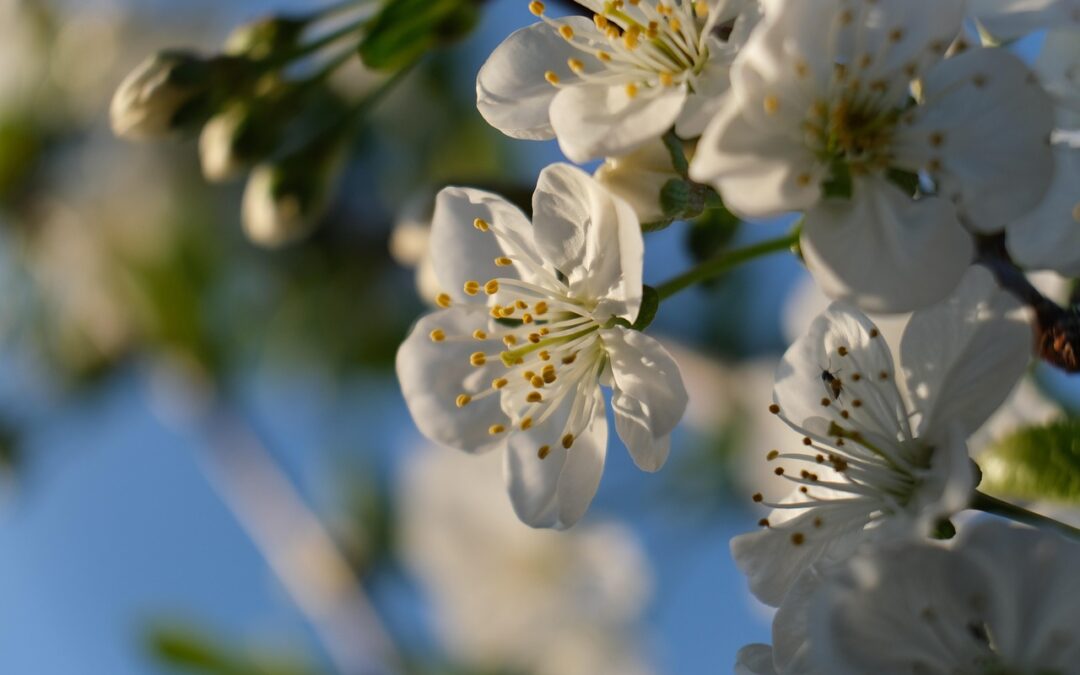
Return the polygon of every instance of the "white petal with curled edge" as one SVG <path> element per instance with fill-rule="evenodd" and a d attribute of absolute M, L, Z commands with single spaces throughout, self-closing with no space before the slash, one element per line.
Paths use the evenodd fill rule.
<path fill-rule="evenodd" d="M 957 201 L 969 227 L 981 232 L 995 232 L 1040 204 L 1053 174 L 1053 157 L 1048 143 L 1054 122 L 1054 104 L 1031 71 L 1020 59 L 1004 49 L 974 49 L 941 62 L 926 73 L 922 87 L 923 104 L 916 108 L 913 122 L 900 126 L 897 137 L 897 161 L 914 170 L 927 168 L 938 182 L 939 193 Z"/>
<path fill-rule="evenodd" d="M 857 308 L 846 302 L 837 301 L 815 319 L 807 332 L 788 349 L 777 368 L 773 398 L 784 420 L 804 433 L 827 437 L 831 425 L 836 424 L 846 428 L 854 427 L 868 437 L 885 439 L 892 445 L 900 438 L 910 437 L 905 405 L 895 385 L 893 357 L 888 345 L 872 321 Z M 842 417 L 843 402 L 860 398 L 864 403 L 859 413 L 848 418 Z M 837 396 L 824 376 L 826 371 L 840 379 L 842 389 Z"/>
<path fill-rule="evenodd" d="M 600 183 L 580 169 L 568 164 L 554 164 L 541 171 L 533 198 L 533 209 L 536 243 L 545 260 L 565 275 L 572 297 L 599 302 L 593 315 L 600 319 L 617 315 L 632 322 L 636 319 L 641 303 L 644 244 L 637 216 L 630 205 L 608 192 Z"/>
<path fill-rule="evenodd" d="M 735 536 L 730 543 L 730 549 L 737 566 L 747 576 L 751 591 L 762 603 L 778 608 L 788 592 L 803 573 L 819 561 L 833 561 L 845 558 L 864 537 L 864 527 L 870 520 L 870 502 L 857 501 L 846 504 L 829 504 L 823 507 L 810 508 L 778 526 L 767 527 L 759 531 Z"/>
<path fill-rule="evenodd" d="M 810 635 L 815 655 L 823 672 L 840 675 L 864 675 L 868 673 L 923 673 L 941 675 L 962 672 L 981 672 L 980 668 L 968 669 L 974 664 L 991 662 L 992 653 L 986 643 L 972 638 L 971 626 L 982 626 L 985 616 L 965 601 L 985 596 L 994 589 L 967 560 L 944 549 L 926 544 L 895 542 L 878 549 L 872 549 L 852 560 L 843 572 L 822 586 L 809 616 Z"/>
<path fill-rule="evenodd" d="M 488 388 L 493 379 L 502 375 L 506 368 L 498 358 L 489 360 L 485 366 L 477 368 L 470 364 L 470 354 L 479 351 L 498 354 L 502 344 L 493 340 L 482 341 L 472 340 L 471 333 L 478 328 L 487 326 L 487 313 L 482 307 L 472 308 L 459 306 L 426 315 L 419 320 L 397 351 L 396 370 L 405 401 L 415 423 L 421 432 L 431 440 L 468 452 L 485 452 L 500 444 L 503 439 L 491 436 L 487 430 L 492 424 L 508 422 L 501 409 L 499 395 L 493 395 L 459 408 L 456 402 L 461 393 L 475 394 Z M 448 338 L 440 342 L 433 341 L 430 336 L 435 329 L 442 330 Z"/>
<path fill-rule="evenodd" d="M 550 106 L 551 122 L 563 153 L 572 161 L 582 163 L 593 159 L 630 152 L 645 143 L 661 136 L 672 126 L 679 115 L 687 96 L 686 85 L 671 86 L 657 92 L 642 91 L 632 98 L 624 85 L 579 84 L 561 88 Z"/>
<path fill-rule="evenodd" d="M 803 224 L 802 250 L 811 273 L 824 292 L 832 298 L 850 300 L 866 311 L 888 313 L 909 311 L 932 304 L 952 292 L 972 260 L 974 249 L 970 236 L 959 223 L 953 206 L 945 199 L 927 198 L 916 201 L 882 179 L 856 180 L 852 200 L 828 200 L 808 211 Z"/>
<path fill-rule="evenodd" d="M 659 342 L 641 332 L 621 327 L 601 331 L 601 338 L 610 360 L 613 382 L 612 404 L 617 431 L 639 469 L 651 472 L 658 471 L 666 461 L 670 446 L 670 435 L 683 416 L 688 402 L 688 396 L 677 363 Z"/>
<path fill-rule="evenodd" d="M 470 188 L 448 187 L 440 191 L 436 199 L 429 244 L 431 261 L 435 274 L 444 291 L 456 300 L 482 302 L 484 297 L 471 298 L 464 293 L 463 286 L 466 281 L 475 280 L 482 284 L 494 277 L 513 277 L 522 266 L 496 267 L 495 258 L 507 255 L 525 257 L 539 262 L 532 239 L 532 226 L 521 210 L 498 195 Z M 486 232 L 478 230 L 474 224 L 477 218 L 484 220 L 491 228 Z"/>
<path fill-rule="evenodd" d="M 903 334 L 900 353 L 911 400 L 922 414 L 920 436 L 931 436 L 933 428 L 960 423 L 966 435 L 974 433 L 1007 397 L 1027 368 L 1033 348 L 1033 331 L 1020 302 L 1011 294 L 999 288 L 991 272 L 976 265 L 969 270 L 953 294 L 942 303 L 914 313 Z"/>
<path fill-rule="evenodd" d="M 723 104 L 723 98 L 730 86 L 730 78 L 728 69 L 732 56 L 717 40 L 710 40 L 710 57 L 694 83 L 694 91 L 689 93 L 683 108 L 675 123 L 675 131 L 680 138 L 691 139 L 700 136 Z"/>
<path fill-rule="evenodd" d="M 574 439 L 571 449 L 564 449 L 560 443 L 561 431 L 573 401 L 569 396 L 561 410 L 544 423 L 524 432 L 516 432 L 510 437 L 504 465 L 504 476 L 511 501 L 518 516 L 526 525 L 538 528 L 566 529 L 572 526 L 584 515 L 598 488 L 605 460 L 608 431 L 600 390 L 598 386 L 593 395 L 599 403 L 584 434 Z M 551 452 L 541 460 L 537 451 L 543 445 L 549 446 Z"/>
<path fill-rule="evenodd" d="M 773 664 L 773 649 L 767 644 L 751 644 L 741 648 L 738 653 L 734 671 L 734 675 L 779 675 Z"/>
<path fill-rule="evenodd" d="M 1055 144 L 1053 149 L 1056 161 L 1054 178 L 1042 203 L 1037 208 L 1007 226 L 1007 247 L 1014 260 L 1026 270 L 1053 270 L 1070 277 L 1080 276 L 1080 148 L 1064 144 Z M 1076 38 L 1080 42 L 1080 31 Z"/>
<path fill-rule="evenodd" d="M 544 23 L 536 23 L 513 33 L 494 50 L 479 72 L 477 79 L 477 108 L 487 122 L 508 136 L 526 140 L 548 140 L 555 136 L 549 117 L 550 104 L 560 90 L 545 79 L 545 73 L 549 70 L 557 73 L 563 86 L 571 86 L 581 79 L 566 67 L 567 58 L 580 56 L 580 52 L 559 35 L 554 28 Z M 592 22 L 582 17 L 568 17 L 563 20 L 577 32 L 595 31 Z"/>
<path fill-rule="evenodd" d="M 744 115 L 741 106 L 732 95 L 728 95 L 718 114 L 705 130 L 690 165 L 689 175 L 695 181 L 712 185 L 720 192 L 727 207 L 735 213 L 746 218 L 758 218 L 778 215 L 789 211 L 809 208 L 821 199 L 821 181 L 825 179 L 827 171 L 800 140 L 792 137 L 784 126 L 771 127 L 750 123 Z"/>
<path fill-rule="evenodd" d="M 772 629 L 774 660 L 777 670 L 787 675 L 810 675 L 815 672 L 811 655 L 811 646 L 809 640 L 809 611 L 813 599 L 823 580 L 820 572 L 815 568 L 810 568 L 802 574 L 789 591 L 774 618 Z"/>
<path fill-rule="evenodd" d="M 961 532 L 956 546 L 988 576 L 993 592 L 988 594 L 992 608 L 987 623 L 999 652 L 1009 664 L 1028 672 L 1067 673 L 1080 662 L 1080 642 L 1075 637 L 1080 622 L 1080 606 L 1075 601 L 1080 595 L 1080 545 L 1051 533 L 1008 525 L 998 521 L 983 521 Z"/>

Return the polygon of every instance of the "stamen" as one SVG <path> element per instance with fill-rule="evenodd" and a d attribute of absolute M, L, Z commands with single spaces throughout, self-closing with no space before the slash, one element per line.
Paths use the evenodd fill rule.
<path fill-rule="evenodd" d="M 434 342 L 441 342 L 445 340 L 446 336 L 445 332 L 441 329 L 436 328 L 430 332 L 430 339 Z"/>
<path fill-rule="evenodd" d="M 482 232 L 487 232 L 490 228 L 490 224 L 482 218 L 476 218 L 473 223 L 475 228 L 476 229 Z"/>
<path fill-rule="evenodd" d="M 542 16 L 545 10 L 545 5 L 538 0 L 532 0 L 528 6 L 530 12 L 536 16 Z"/>
<path fill-rule="evenodd" d="M 471 402 L 472 398 L 469 394 L 461 394 L 456 397 L 456 404 L 458 408 L 463 408 Z"/>
<path fill-rule="evenodd" d="M 470 357 L 470 364 L 476 367 L 480 367 L 486 364 L 486 355 L 482 352 L 475 352 Z"/>
<path fill-rule="evenodd" d="M 498 435 L 506 431 L 506 427 L 501 424 L 494 424 L 489 427 L 489 435 Z"/>
<path fill-rule="evenodd" d="M 564 449 L 570 449 L 574 442 L 575 438 L 573 434 L 569 433 L 561 438 L 561 443 Z"/>
<path fill-rule="evenodd" d="M 436 296 L 436 303 L 438 307 L 445 309 L 450 307 L 452 303 L 452 299 L 447 293 L 441 293 Z"/>
<path fill-rule="evenodd" d="M 549 445 L 542 445 L 538 450 L 537 454 L 539 459 L 543 460 L 547 458 L 550 453 L 551 449 Z"/>
<path fill-rule="evenodd" d="M 469 280 L 463 285 L 463 289 L 466 294 L 470 296 L 474 296 L 478 294 L 480 289 L 480 285 L 478 281 L 473 280 Z"/>

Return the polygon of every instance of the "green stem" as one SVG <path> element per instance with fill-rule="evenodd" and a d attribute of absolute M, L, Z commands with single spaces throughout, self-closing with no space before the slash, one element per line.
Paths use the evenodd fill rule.
<path fill-rule="evenodd" d="M 311 21 L 316 21 L 323 20 L 348 11 L 355 7 L 366 4 L 370 4 L 372 0 L 344 0 L 324 7 L 317 10 L 310 15 Z"/>
<path fill-rule="evenodd" d="M 999 499 L 979 491 L 975 491 L 970 508 L 1000 516 L 1034 526 L 1054 529 L 1071 538 L 1080 540 L 1080 529 L 1076 528 L 1052 518 L 1028 510 L 1020 506 Z"/>
<path fill-rule="evenodd" d="M 359 32 L 371 21 L 370 17 L 359 19 L 316 39 L 312 42 L 301 46 L 295 51 L 291 53 L 285 61 L 288 62 L 294 61 L 319 51 L 325 47 L 335 43 L 344 38 Z"/>
<path fill-rule="evenodd" d="M 725 252 L 666 282 L 656 288 L 661 301 L 693 285 L 719 276 L 742 264 L 761 257 L 793 248 L 799 241 L 800 232 L 798 228 L 785 236 L 768 240 L 742 248 Z"/>

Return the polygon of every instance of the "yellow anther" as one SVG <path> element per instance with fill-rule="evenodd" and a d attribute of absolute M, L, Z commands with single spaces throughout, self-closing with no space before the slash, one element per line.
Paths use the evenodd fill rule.
<path fill-rule="evenodd" d="M 549 373 L 555 373 L 555 365 L 548 364 L 543 367 L 541 371 L 542 375 L 546 375 Z"/>
<path fill-rule="evenodd" d="M 463 289 L 465 293 L 471 296 L 475 296 L 480 290 L 480 285 L 478 281 L 470 280 L 465 282 Z"/>
<path fill-rule="evenodd" d="M 625 88 L 626 94 L 628 98 L 632 99 L 636 97 L 638 93 L 638 87 L 633 83 L 628 83 Z"/>
<path fill-rule="evenodd" d="M 520 429 L 524 431 L 530 429 L 533 425 L 533 417 L 526 417 L 521 420 L 520 425 Z"/>
<path fill-rule="evenodd" d="M 437 305 L 441 308 L 448 308 L 451 306 L 452 300 L 448 294 L 444 293 L 441 293 L 437 295 L 435 300 Z"/>
<path fill-rule="evenodd" d="M 562 358 L 561 361 L 564 365 L 569 365 L 574 363 L 576 359 L 577 354 L 576 353 L 568 355 Z"/>
<path fill-rule="evenodd" d="M 632 50 L 637 49 L 640 29 L 636 29 L 636 27 L 633 27 L 623 35 L 623 42 L 626 49 Z"/>
<path fill-rule="evenodd" d="M 542 389 L 545 383 L 543 378 L 539 376 L 535 375 L 530 379 L 530 384 L 533 388 L 538 389 Z"/>
<path fill-rule="evenodd" d="M 516 345 L 518 341 L 515 335 L 509 334 L 505 336 L 504 335 L 503 340 L 504 344 L 508 346 L 512 346 Z"/>
<path fill-rule="evenodd" d="M 553 71 L 545 71 L 544 77 L 547 82 L 552 85 L 558 85 L 560 81 L 559 76 Z"/>
<path fill-rule="evenodd" d="M 802 173 L 797 176 L 796 180 L 797 184 L 801 187 L 806 187 L 810 185 L 812 181 L 812 176 L 808 173 Z"/>
<path fill-rule="evenodd" d="M 658 22 L 654 21 L 650 21 L 646 30 L 647 37 L 651 39 L 655 39 L 659 34 L 659 26 Z"/>
<path fill-rule="evenodd" d="M 506 429 L 504 425 L 500 424 L 492 424 L 488 430 L 490 435 L 497 435 L 503 433 Z"/>
<path fill-rule="evenodd" d="M 441 329 L 435 329 L 430 332 L 430 339 L 434 342 L 441 342 L 445 340 L 446 336 L 445 332 Z"/>
<path fill-rule="evenodd" d="M 584 63 L 578 59 L 574 58 L 570 58 L 567 62 L 568 66 L 570 70 L 576 73 L 581 73 L 584 69 Z"/>
<path fill-rule="evenodd" d="M 548 361 L 551 357 L 550 352 L 546 351 L 547 350 L 543 350 L 538 353 L 539 358 L 543 361 Z"/>
<path fill-rule="evenodd" d="M 482 232 L 487 232 L 490 228 L 490 224 L 485 220 L 481 218 L 476 218 L 473 224 L 476 229 Z"/>
<path fill-rule="evenodd" d="M 540 329 L 539 327 L 538 333 L 542 336 L 546 336 L 550 333 L 549 329 L 545 327 L 541 327 Z"/>
<path fill-rule="evenodd" d="M 595 56 L 600 60 L 604 62 L 611 62 L 611 55 L 604 51 L 598 51 Z"/>
<path fill-rule="evenodd" d="M 530 343 L 537 344 L 541 341 L 541 336 L 537 333 L 532 333 L 528 335 L 528 339 Z"/>
<path fill-rule="evenodd" d="M 561 443 L 564 449 L 568 449 L 572 446 L 575 439 L 574 435 L 568 433 L 561 439 Z"/>
<path fill-rule="evenodd" d="M 496 279 L 492 279 L 487 282 L 484 286 L 484 290 L 486 294 L 491 295 L 496 294 L 499 290 L 499 284 Z"/>
<path fill-rule="evenodd" d="M 542 16 L 545 10 L 545 5 L 538 0 L 532 0 L 528 6 L 530 12 L 536 16 Z"/>
<path fill-rule="evenodd" d="M 545 315 L 549 308 L 548 304 L 544 301 L 538 301 L 534 306 L 534 311 L 536 315 L 540 316 Z"/>
<path fill-rule="evenodd" d="M 525 400 L 529 403 L 535 403 L 542 402 L 543 398 L 542 394 L 538 391 L 533 391 L 528 393 Z"/>
<path fill-rule="evenodd" d="M 462 393 L 456 397 L 456 404 L 458 408 L 463 408 L 471 402 L 472 398 L 470 395 Z"/>
<path fill-rule="evenodd" d="M 672 12 L 672 8 L 664 3 L 659 3 L 656 8 L 657 13 L 663 16 L 669 16 Z"/>
<path fill-rule="evenodd" d="M 472 334 L 474 339 L 479 340 L 486 340 L 488 337 L 487 333 L 481 329 L 477 329 Z"/>
<path fill-rule="evenodd" d="M 694 10 L 697 17 L 701 18 L 705 18 L 708 14 L 709 9 L 706 0 L 698 0 L 694 5 Z"/>
<path fill-rule="evenodd" d="M 604 15 L 600 14 L 595 14 L 593 18 L 594 18 L 594 23 L 597 29 L 603 31 L 608 27 L 608 19 Z"/>
<path fill-rule="evenodd" d="M 668 72 L 662 72 L 659 76 L 659 80 L 662 86 L 668 87 L 673 86 L 674 82 L 674 78 L 672 74 Z"/>
<path fill-rule="evenodd" d="M 531 314 L 527 313 L 525 313 L 522 317 L 522 322 L 525 324 L 529 324 L 533 323 L 534 319 L 534 318 Z"/>
<path fill-rule="evenodd" d="M 500 314 L 501 318 L 508 318 L 512 316 L 515 312 L 515 308 L 511 306 L 507 306 L 502 308 Z"/>
<path fill-rule="evenodd" d="M 523 376 L 526 381 L 528 381 L 537 375 L 532 371 L 530 370 L 523 372 Z"/>
<path fill-rule="evenodd" d="M 492 387 L 495 389 L 501 389 L 505 387 L 508 383 L 508 379 L 504 378 L 498 378 L 492 381 Z"/>
<path fill-rule="evenodd" d="M 486 355 L 482 352 L 474 352 L 470 357 L 470 362 L 472 366 L 478 367 L 482 366 L 486 364 Z"/>
<path fill-rule="evenodd" d="M 502 318 L 502 306 L 497 304 L 492 306 L 490 310 L 490 315 L 494 318 L 499 319 L 497 318 Z"/>
<path fill-rule="evenodd" d="M 677 32 L 681 31 L 681 21 L 677 18 L 671 18 L 668 22 L 671 30 Z"/>
<path fill-rule="evenodd" d="M 508 257 L 499 257 L 494 259 L 495 265 L 501 267 L 506 267 L 512 265 L 513 261 Z"/>
<path fill-rule="evenodd" d="M 550 453 L 551 449 L 549 445 L 542 445 L 538 450 L 537 455 L 539 459 L 544 460 Z"/>
<path fill-rule="evenodd" d="M 524 300 L 518 299 L 514 303 L 517 308 L 523 310 L 528 309 L 529 305 Z"/>
<path fill-rule="evenodd" d="M 545 384 L 551 384 L 556 381 L 557 375 L 553 369 L 549 371 L 545 369 L 542 375 Z"/>
<path fill-rule="evenodd" d="M 774 115 L 779 111 L 780 105 L 779 99 L 774 95 L 767 95 L 763 101 L 763 108 L 767 115 Z"/>
<path fill-rule="evenodd" d="M 609 25 L 605 31 L 606 36 L 611 40 L 618 39 L 622 34 L 618 27 L 614 25 Z"/>
<path fill-rule="evenodd" d="M 571 26 L 565 24 L 560 26 L 558 30 L 559 34 L 566 40 L 572 40 L 574 36 L 574 32 Z"/>

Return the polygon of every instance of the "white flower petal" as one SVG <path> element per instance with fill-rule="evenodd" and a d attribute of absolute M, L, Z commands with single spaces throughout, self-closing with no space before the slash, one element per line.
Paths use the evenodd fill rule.
<path fill-rule="evenodd" d="M 925 74 L 922 86 L 923 103 L 914 112 L 914 122 L 901 126 L 897 136 L 898 160 L 913 169 L 928 169 L 937 179 L 940 193 L 957 201 L 972 227 L 981 232 L 999 232 L 1007 223 L 1031 210 L 1041 201 L 1053 174 L 1053 158 L 1048 144 L 1054 121 L 1053 103 L 1026 65 L 1017 57 L 1002 49 L 973 49 L 939 63 Z"/>
<path fill-rule="evenodd" d="M 804 572 L 790 590 L 775 615 L 772 628 L 773 648 L 773 657 L 777 670 L 787 675 L 809 675 L 815 672 L 811 655 L 811 646 L 809 638 L 809 614 L 813 600 L 822 583 L 822 577 L 817 569 L 811 568 Z"/>
<path fill-rule="evenodd" d="M 773 663 L 773 651 L 771 646 L 763 644 L 750 644 L 740 649 L 737 655 L 737 661 L 735 665 L 734 675 L 779 675 Z"/>
<path fill-rule="evenodd" d="M 676 135 L 684 139 L 692 139 L 700 136 L 722 106 L 723 98 L 730 86 L 729 66 L 732 56 L 718 40 L 712 39 L 710 43 L 710 56 L 706 64 L 694 83 L 694 90 L 688 94 L 685 104 L 675 124 Z"/>
<path fill-rule="evenodd" d="M 494 277 L 514 277 L 521 266 L 497 267 L 494 261 L 499 256 L 516 255 L 538 260 L 532 240 L 532 227 L 524 214 L 515 206 L 495 194 L 469 188 L 447 187 L 438 194 L 432 222 L 430 241 L 430 255 L 436 277 L 443 286 L 443 290 L 459 301 L 475 301 L 463 292 L 465 281 L 474 280 L 482 284 Z M 478 217 L 491 227 L 486 233 L 473 225 Z"/>
<path fill-rule="evenodd" d="M 839 301 L 834 303 L 812 323 L 808 332 L 787 350 L 777 370 L 773 397 L 782 418 L 798 430 L 821 437 L 828 437 L 830 426 L 837 424 L 846 428 L 856 426 L 863 433 L 892 444 L 911 435 L 907 422 L 907 412 L 896 386 L 892 353 L 880 332 L 865 314 L 846 302 Z M 849 410 L 855 400 L 860 400 L 858 413 L 845 418 L 844 411 Z M 840 389 L 834 389 L 825 371 L 840 381 Z"/>
<path fill-rule="evenodd" d="M 981 672 L 977 665 L 991 655 L 990 649 L 971 637 L 970 625 L 981 625 L 983 615 L 966 607 L 964 599 L 986 596 L 991 588 L 985 579 L 962 558 L 943 549 L 922 544 L 892 545 L 853 559 L 842 575 L 823 586 L 809 621 L 813 649 L 823 672 L 840 675 L 864 675 L 868 673 L 925 673 L 929 675 L 947 675 L 959 672 Z"/>
<path fill-rule="evenodd" d="M 958 221 L 953 206 L 943 199 L 930 198 L 914 201 L 894 186 L 877 179 L 857 181 L 852 201 L 828 200 L 806 213 L 801 246 L 809 268 L 821 288 L 833 298 L 850 299 L 866 311 L 893 313 L 907 311 L 928 305 L 944 297 L 956 286 L 973 257 L 974 249 L 970 238 Z"/>
<path fill-rule="evenodd" d="M 1055 144 L 1053 148 L 1056 163 L 1053 180 L 1043 201 L 1037 208 L 1007 227 L 1007 247 L 1014 260 L 1026 269 L 1033 270 L 1049 269 L 1071 277 L 1080 276 L 1080 149 L 1066 144 Z M 1075 35 L 1080 43 L 1080 31 Z"/>
<path fill-rule="evenodd" d="M 784 125 L 767 126 L 750 122 L 744 114 L 742 104 L 729 93 L 717 115 L 704 132 L 690 166 L 689 173 L 692 180 L 713 185 L 721 194 L 727 207 L 735 213 L 747 218 L 767 217 L 814 206 L 821 198 L 820 182 L 827 177 L 827 170 L 798 139 L 793 139 Z"/>
<path fill-rule="evenodd" d="M 1057 114 L 1058 127 L 1069 129 L 1080 127 L 1080 21 L 1075 24 L 1056 28 L 1048 31 L 1038 58 L 1035 64 L 1035 69 L 1044 87 L 1054 99 L 1058 107 Z"/>
<path fill-rule="evenodd" d="M 996 647 L 1010 665 L 1025 672 L 1068 672 L 1080 662 L 1080 641 L 1075 638 L 1080 622 L 1080 607 L 1075 600 L 1080 594 L 1080 546 L 1052 534 L 987 520 L 961 533 L 957 546 L 977 564 L 988 577 L 992 609 L 987 619 Z"/>
<path fill-rule="evenodd" d="M 600 301 L 594 313 L 598 318 L 619 316 L 632 322 L 636 319 L 641 303 L 644 244 L 638 219 L 627 203 L 613 196 L 588 174 L 568 164 L 555 164 L 544 169 L 539 176 L 533 203 L 536 243 L 544 258 L 566 277 L 573 297 Z"/>
<path fill-rule="evenodd" d="M 679 85 L 666 88 L 659 92 L 641 91 L 631 98 L 625 85 L 580 84 L 562 87 L 552 102 L 550 110 L 551 122 L 563 152 L 570 160 L 580 163 L 602 157 L 623 154 L 661 136 L 674 124 L 680 113 L 687 96 L 686 85 Z"/>
<path fill-rule="evenodd" d="M 1033 335 L 1022 305 L 1014 296 L 998 287 L 991 273 L 984 268 L 976 266 L 971 268 L 953 294 L 942 303 L 914 313 L 905 330 L 901 343 L 901 358 L 911 399 L 922 414 L 919 436 L 933 437 L 947 425 L 960 424 L 965 435 L 973 434 L 1003 402 L 1026 370 L 1033 347 Z"/>
<path fill-rule="evenodd" d="M 506 368 L 497 358 L 480 368 L 472 367 L 468 356 L 475 351 L 499 352 L 502 345 L 495 341 L 477 341 L 468 337 L 478 326 L 487 326 L 486 313 L 482 307 L 474 308 L 459 306 L 426 315 L 418 321 L 397 352 L 396 368 L 403 395 L 415 424 L 426 437 L 451 447 L 471 452 L 486 452 L 505 440 L 488 433 L 490 425 L 508 423 L 501 409 L 499 396 L 490 396 L 459 408 L 456 402 L 461 393 L 472 394 L 487 388 L 493 379 L 502 375 Z M 448 338 L 440 342 L 434 342 L 430 336 L 435 329 L 443 331 Z"/>
<path fill-rule="evenodd" d="M 668 181 L 679 178 L 672 165 L 670 153 L 662 140 L 656 139 L 625 155 L 609 158 L 595 171 L 594 177 L 608 190 L 632 206 L 641 223 L 659 222 L 665 215 L 661 207 L 661 192 Z"/>
<path fill-rule="evenodd" d="M 537 23 L 513 33 L 495 49 L 479 72 L 477 79 L 477 108 L 487 122 L 507 135 L 516 138 L 530 140 L 547 140 L 555 136 L 549 117 L 550 104 L 560 90 L 544 79 L 546 71 L 551 70 L 557 73 L 563 86 L 571 86 L 581 80 L 566 67 L 567 58 L 579 56 L 579 52 L 558 34 L 555 29 L 544 23 Z M 568 17 L 563 20 L 576 31 L 594 31 L 593 23 L 584 17 Z"/>
<path fill-rule="evenodd" d="M 677 363 L 659 342 L 641 332 L 621 327 L 601 331 L 601 337 L 610 360 L 613 383 L 612 403 L 617 431 L 638 467 L 645 471 L 655 472 L 660 469 L 666 460 L 670 444 L 670 434 L 681 419 L 686 409 L 688 398 Z"/>
<path fill-rule="evenodd" d="M 524 432 L 516 433 L 510 437 L 504 467 L 504 475 L 511 500 L 518 517 L 530 527 L 565 529 L 575 524 L 585 513 L 597 490 L 603 469 L 606 452 L 608 430 L 602 404 L 598 408 L 585 432 L 573 441 L 571 449 L 564 449 L 557 440 L 572 404 L 568 400 L 561 414 L 555 414 L 546 423 Z M 543 460 L 538 456 L 538 448 L 543 445 L 548 445 L 551 451 Z M 598 387 L 595 396 L 601 397 Z"/>
<path fill-rule="evenodd" d="M 864 527 L 870 519 L 870 514 L 862 504 L 832 505 L 825 508 L 810 508 L 796 517 L 756 532 L 735 536 L 730 543 L 731 552 L 738 568 L 747 576 L 751 591 L 759 600 L 768 605 L 778 607 L 801 575 L 813 565 L 823 560 L 834 561 L 846 558 L 864 536 Z M 770 522 L 780 519 L 770 517 Z"/>
<path fill-rule="evenodd" d="M 1071 24 L 1080 25 L 1080 6 L 1073 0 L 969 0 L 970 6 L 969 11 L 987 30 L 991 35 L 1000 40 L 1012 40 L 1045 28 Z"/>

